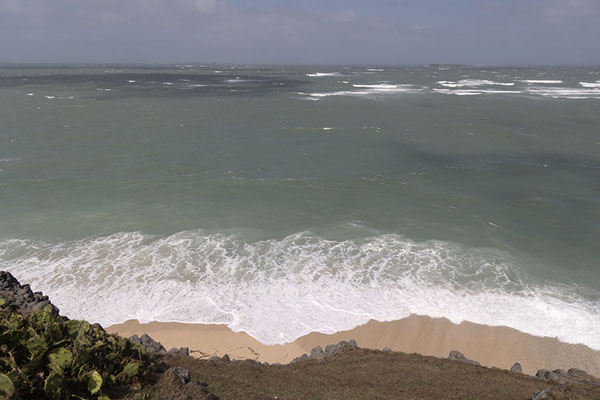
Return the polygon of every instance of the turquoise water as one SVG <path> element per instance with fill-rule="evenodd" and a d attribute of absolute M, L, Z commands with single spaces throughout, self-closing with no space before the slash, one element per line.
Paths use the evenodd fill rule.
<path fill-rule="evenodd" d="M 393 320 L 415 313 L 515 328 L 600 348 L 600 68 L 405 67 L 191 66 L 5 66 L 0 68 L 0 266 L 48 294 L 66 315 L 110 324 L 128 319 L 223 323 L 270 343 L 287 341 L 313 330 L 329 332 L 352 327 L 372 319 Z"/>

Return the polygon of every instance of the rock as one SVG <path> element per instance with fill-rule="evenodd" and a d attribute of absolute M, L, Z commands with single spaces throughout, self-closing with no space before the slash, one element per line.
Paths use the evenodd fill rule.
<path fill-rule="evenodd" d="M 49 300 L 47 296 L 45 296 L 40 292 L 33 292 L 28 284 L 21 285 L 17 279 L 12 276 L 9 272 L 4 271 L 0 271 L 0 297 L 6 301 L 6 305 L 14 312 L 24 315 L 30 314 L 41 310 L 50 304 L 52 314 L 58 316 L 59 312 L 58 308 L 53 305 Z"/>
<path fill-rule="evenodd" d="M 546 380 L 548 379 L 547 376 L 551 371 L 544 369 L 539 369 L 536 373 L 536 378 Z"/>
<path fill-rule="evenodd" d="M 140 344 L 145 347 L 148 352 L 154 354 L 166 354 L 167 352 L 161 343 L 156 341 L 146 334 L 143 334 L 140 338 L 135 334 L 129 337 L 129 341 L 134 344 Z"/>
<path fill-rule="evenodd" d="M 562 376 L 555 372 L 551 371 L 546 373 L 546 379 L 557 383 L 562 384 L 566 383 L 567 380 L 565 376 Z"/>
<path fill-rule="evenodd" d="M 352 340 L 348 341 L 341 341 L 336 344 L 331 344 L 327 346 L 326 347 L 324 351 L 324 352 L 326 356 L 334 354 L 341 350 L 345 348 L 356 348 L 357 346 L 356 342 L 355 340 Z"/>
<path fill-rule="evenodd" d="M 329 344 L 331 345 L 327 345 L 324 351 L 325 355 L 331 355 L 335 353 L 338 349 L 338 345 L 336 344 Z"/>
<path fill-rule="evenodd" d="M 567 375 L 568 382 L 573 383 L 590 383 L 596 385 L 600 385 L 600 379 L 589 374 L 585 371 L 580 369 L 572 368 L 567 371 L 566 375 Z"/>
<path fill-rule="evenodd" d="M 522 367 L 520 363 L 515 363 L 510 369 L 511 372 L 520 373 L 522 373 Z"/>
<path fill-rule="evenodd" d="M 570 377 L 587 377 L 591 376 L 585 371 L 580 369 L 574 368 L 572 368 L 568 370 L 567 373 Z"/>
<path fill-rule="evenodd" d="M 300 362 L 305 361 L 309 359 L 309 356 L 307 354 L 303 354 L 302 356 L 294 358 L 290 363 L 293 364 L 297 362 Z"/>
<path fill-rule="evenodd" d="M 215 356 L 210 357 L 208 360 L 209 361 L 219 361 L 220 359 L 219 357 L 215 355 Z"/>
<path fill-rule="evenodd" d="M 386 347 L 381 351 L 388 352 L 392 352 L 392 349 L 388 347 Z"/>
<path fill-rule="evenodd" d="M 222 356 L 221 360 L 226 361 L 231 361 L 229 356 L 227 355 L 229 354 L 226 354 Z"/>
<path fill-rule="evenodd" d="M 449 353 L 448 359 L 454 361 L 456 361 L 468 364 L 479 366 L 482 366 L 479 362 L 472 360 L 466 358 L 461 352 L 454 350 Z"/>
<path fill-rule="evenodd" d="M 182 367 L 172 367 L 167 370 L 166 373 L 169 374 L 169 373 L 175 375 L 179 381 L 183 384 L 188 384 L 191 380 L 190 374 L 188 370 Z"/>
<path fill-rule="evenodd" d="M 548 398 L 548 395 L 551 390 L 552 392 L 552 387 L 546 387 L 540 391 L 536 392 L 531 399 L 532 400 L 542 400 Z"/>
<path fill-rule="evenodd" d="M 311 350 L 311 354 L 310 357 L 313 358 L 320 358 L 324 357 L 325 354 L 321 346 L 316 346 Z"/>
<path fill-rule="evenodd" d="M 169 350 L 167 352 L 168 355 L 179 356 L 189 356 L 189 348 L 187 347 L 182 347 L 178 349 L 176 348 L 172 348 Z"/>

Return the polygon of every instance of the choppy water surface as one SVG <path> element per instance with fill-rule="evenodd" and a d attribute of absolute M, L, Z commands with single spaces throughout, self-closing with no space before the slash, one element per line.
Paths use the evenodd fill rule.
<path fill-rule="evenodd" d="M 191 66 L 5 66 L 0 68 L 0 266 L 50 296 L 66 315 L 110 324 L 128 319 L 223 323 L 270 343 L 288 341 L 313 330 L 329 332 L 352 327 L 372 319 L 393 320 L 414 313 L 494 325 L 507 325 L 527 332 L 600 347 L 600 68 L 355 67 Z"/>

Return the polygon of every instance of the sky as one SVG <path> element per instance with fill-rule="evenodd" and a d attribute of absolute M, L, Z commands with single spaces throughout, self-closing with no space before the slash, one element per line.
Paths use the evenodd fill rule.
<path fill-rule="evenodd" d="M 261 64 L 369 64 L 373 65 L 447 63 L 488 64 L 600 64 L 600 0 L 256 0 L 252 1 L 232 0 L 0 0 L 0 63 L 165 63 L 202 62 Z"/>

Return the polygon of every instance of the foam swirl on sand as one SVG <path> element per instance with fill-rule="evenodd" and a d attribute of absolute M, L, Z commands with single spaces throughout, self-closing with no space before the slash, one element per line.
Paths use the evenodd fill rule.
<path fill-rule="evenodd" d="M 574 292 L 575 288 L 543 283 L 535 284 L 523 277 L 507 255 L 493 250 L 474 249 L 451 243 L 435 241 L 415 242 L 394 234 L 380 235 L 364 239 L 336 241 L 324 239 L 309 233 L 298 233 L 281 239 L 248 242 L 235 235 L 211 234 L 201 231 L 186 231 L 165 237 L 157 237 L 136 233 L 120 233 L 98 238 L 59 243 L 48 243 L 14 239 L 0 242 L 0 268 L 10 271 L 20 280 L 31 282 L 33 288 L 49 295 L 66 316 L 100 322 L 106 325 L 130 319 L 226 324 L 234 330 L 247 332 L 264 343 L 279 343 L 292 340 L 311 331 L 333 332 L 352 328 L 373 319 L 383 321 L 401 319 L 413 313 L 435 317 L 446 317 L 456 323 L 464 320 L 489 325 L 506 325 L 534 335 L 555 336 L 564 341 L 583 343 L 600 350 L 600 303 Z M 599 298 L 595 292 L 591 299 Z"/>

